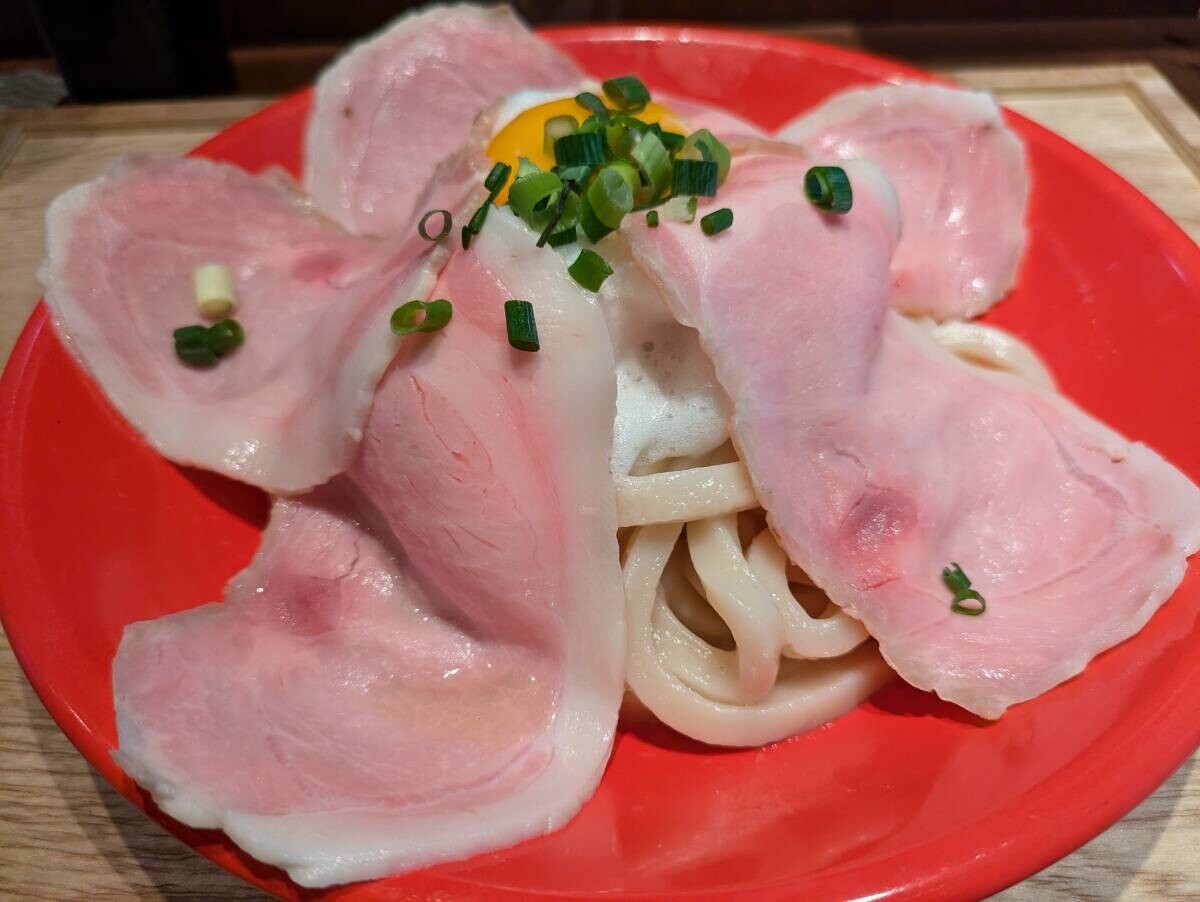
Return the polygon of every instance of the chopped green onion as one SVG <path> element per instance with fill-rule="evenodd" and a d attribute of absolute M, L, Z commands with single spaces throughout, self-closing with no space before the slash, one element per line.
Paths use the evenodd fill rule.
<path fill-rule="evenodd" d="M 207 340 L 208 328 L 202 325 L 192 325 L 175 329 L 173 333 L 176 354 L 184 362 L 194 366 L 209 366 L 216 363 L 217 355 L 209 346 Z"/>
<path fill-rule="evenodd" d="M 579 220 L 581 202 L 578 196 L 571 191 L 562 190 L 559 194 L 553 212 L 542 230 L 536 243 L 539 248 L 544 246 L 553 234 L 575 224 Z"/>
<path fill-rule="evenodd" d="M 210 326 L 196 325 L 181 327 L 173 331 L 176 355 L 183 361 L 194 366 L 210 366 L 244 343 L 244 332 L 240 324 L 234 319 L 224 319 Z"/>
<path fill-rule="evenodd" d="M 594 165 L 604 162 L 604 138 L 597 133 L 584 133 L 580 132 L 559 138 L 554 144 L 555 162 L 560 166 Z"/>
<path fill-rule="evenodd" d="M 634 76 L 621 76 L 603 82 L 602 89 L 607 98 L 622 110 L 628 110 L 634 108 L 641 110 L 650 100 L 650 93 L 641 80 Z"/>
<path fill-rule="evenodd" d="M 683 142 L 678 153 L 680 159 L 711 161 L 716 162 L 718 166 L 718 184 L 723 183 L 728 174 L 731 163 L 731 154 L 727 147 L 720 141 L 707 129 L 700 129 L 688 136 Z"/>
<path fill-rule="evenodd" d="M 512 170 L 511 166 L 505 163 L 496 163 L 492 168 L 485 179 L 484 184 L 485 188 L 494 196 L 502 189 L 507 180 Z"/>
<path fill-rule="evenodd" d="M 573 263 L 568 267 L 568 271 L 575 281 L 584 288 L 594 292 L 598 291 L 605 280 L 613 273 L 612 269 L 600 255 L 589 249 L 583 249 Z"/>
<path fill-rule="evenodd" d="M 685 136 L 681 134 L 662 130 L 660 125 L 656 130 L 652 126 L 664 147 L 670 152 L 674 152 L 680 149 L 685 142 Z"/>
<path fill-rule="evenodd" d="M 721 208 L 702 217 L 700 223 L 703 233 L 708 236 L 712 236 L 729 228 L 733 222 L 733 214 L 730 208 Z"/>
<path fill-rule="evenodd" d="M 484 185 L 489 192 L 489 197 L 473 214 L 467 225 L 463 227 L 461 235 L 462 246 L 464 250 L 468 250 L 473 236 L 480 233 L 485 222 L 490 208 L 507 181 L 513 169 L 510 165 L 503 163 L 496 163 L 485 178 Z"/>
<path fill-rule="evenodd" d="M 404 336 L 418 332 L 426 333 L 438 331 L 452 319 L 452 303 L 445 299 L 438 299 L 428 302 L 414 300 L 406 303 L 395 309 L 390 318 L 390 330 L 398 336 Z"/>
<path fill-rule="evenodd" d="M 559 176 L 550 172 L 537 172 L 514 181 L 509 192 L 508 203 L 516 215 L 528 224 L 540 231 L 552 214 L 553 206 L 564 186 Z"/>
<path fill-rule="evenodd" d="M 232 271 L 227 265 L 219 263 L 211 263 L 196 267 L 193 272 L 193 284 L 198 310 L 202 316 L 212 319 L 227 316 L 235 307 L 237 300 Z"/>
<path fill-rule="evenodd" d="M 553 154 L 556 140 L 574 133 L 579 129 L 579 121 L 573 116 L 567 115 L 553 116 L 546 121 L 544 128 L 544 151 L 548 154 Z"/>
<path fill-rule="evenodd" d="M 687 197 L 677 196 L 669 199 L 662 207 L 662 215 L 668 219 L 685 223 L 690 223 L 694 221 L 697 209 L 697 197 Z"/>
<path fill-rule="evenodd" d="M 575 226 L 571 226 L 554 233 L 549 236 L 546 243 L 555 248 L 574 243 L 577 241 L 577 231 Z"/>
<path fill-rule="evenodd" d="M 602 100 L 594 94 L 589 92 L 584 92 L 576 95 L 575 99 L 576 103 L 583 107 L 601 124 L 606 123 L 609 117 L 610 112 Z"/>
<path fill-rule="evenodd" d="M 656 133 L 646 131 L 632 150 L 631 156 L 641 172 L 648 186 L 650 198 L 656 198 L 669 186 L 672 176 L 672 166 L 669 154 Z"/>
<path fill-rule="evenodd" d="M 659 214 L 657 210 L 651 210 L 646 213 L 646 222 L 648 227 L 655 228 L 659 225 Z"/>
<path fill-rule="evenodd" d="M 673 168 L 672 183 L 672 193 L 678 195 L 694 195 L 711 196 L 716 193 L 719 174 L 719 165 L 714 161 L 677 159 Z"/>
<path fill-rule="evenodd" d="M 448 209 L 437 209 L 426 212 L 418 224 L 418 231 L 421 237 L 429 241 L 440 241 L 450 234 L 453 224 L 452 215 Z M 439 215 L 443 217 L 442 226 L 436 234 L 430 234 L 427 225 L 430 219 Z"/>
<path fill-rule="evenodd" d="M 636 194 L 641 189 L 642 185 L 641 179 L 638 170 L 632 165 L 623 161 L 618 160 L 611 163 L 605 168 L 616 172 L 622 177 L 629 187 L 631 192 Z"/>
<path fill-rule="evenodd" d="M 463 250 L 468 250 L 472 236 L 480 233 L 485 222 L 489 211 L 492 205 L 492 199 L 489 197 L 474 213 L 467 224 L 462 228 L 462 244 Z"/>
<path fill-rule="evenodd" d="M 576 166 L 555 166 L 552 171 L 556 173 L 564 183 L 573 183 L 573 188 L 580 189 L 590 176 L 593 168 L 591 165 L 578 165 Z"/>
<path fill-rule="evenodd" d="M 605 129 L 605 138 L 608 148 L 612 155 L 620 159 L 628 159 L 635 144 L 640 137 L 640 129 L 634 124 L 638 121 L 626 116 L 619 116 L 613 118 Z"/>
<path fill-rule="evenodd" d="M 223 357 L 244 343 L 244 330 L 236 320 L 228 318 L 215 323 L 208 328 L 206 338 L 209 348 L 219 357 Z"/>
<path fill-rule="evenodd" d="M 852 192 L 850 183 L 844 168 L 833 166 L 814 166 L 807 171 L 804 182 L 805 193 L 814 206 L 825 212 L 844 214 L 852 208 Z"/>
<path fill-rule="evenodd" d="M 535 353 L 540 347 L 533 307 L 527 300 L 507 300 L 504 305 L 507 332 L 509 344 L 516 349 Z"/>
<path fill-rule="evenodd" d="M 522 156 L 518 158 L 518 167 L 514 181 L 525 177 L 525 176 L 545 171 L 541 167 L 534 163 L 526 157 Z"/>
<path fill-rule="evenodd" d="M 613 164 L 603 168 L 589 185 L 586 194 L 588 205 L 598 221 L 610 229 L 616 229 L 625 215 L 630 212 L 633 206 L 633 188 L 630 183 L 629 173 L 636 181 L 636 173 L 626 164 Z"/>
<path fill-rule="evenodd" d="M 971 582 L 957 563 L 952 562 L 942 570 L 942 581 L 955 594 L 950 608 L 953 612 L 969 616 L 978 616 L 984 613 L 986 609 L 986 603 L 982 595 L 977 591 L 971 588 Z"/>
<path fill-rule="evenodd" d="M 468 227 L 473 233 L 478 234 L 481 230 L 492 204 L 488 201 L 481 205 L 474 213 L 468 223 Z"/>
<path fill-rule="evenodd" d="M 608 122 L 608 117 L 601 118 L 593 115 L 586 118 L 581 124 L 579 128 L 579 133 L 600 133 L 604 131 Z"/>
<path fill-rule="evenodd" d="M 612 228 L 602 223 L 597 217 L 586 197 L 585 197 L 580 211 L 578 224 L 590 242 L 596 243 L 614 230 Z"/>

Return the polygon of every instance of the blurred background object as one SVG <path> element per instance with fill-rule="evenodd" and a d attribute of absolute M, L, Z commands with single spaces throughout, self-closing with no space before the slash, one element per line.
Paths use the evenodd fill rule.
<path fill-rule="evenodd" d="M 393 0 L 290 0 L 282 4 L 275 0 L 0 0 L 0 76 L 19 70 L 59 71 L 75 101 L 176 97 L 238 93 L 275 94 L 304 86 L 346 43 L 377 28 L 405 10 L 421 5 Z M 1135 59 L 1154 63 L 1192 103 L 1200 105 L 1200 3 L 1177 0 L 1015 0 L 1003 3 L 957 0 L 705 0 L 518 0 L 514 4 L 532 24 L 620 20 L 705 21 L 748 26 L 785 26 L 786 33 L 890 55 L 924 65 L 995 60 L 1067 63 Z"/>

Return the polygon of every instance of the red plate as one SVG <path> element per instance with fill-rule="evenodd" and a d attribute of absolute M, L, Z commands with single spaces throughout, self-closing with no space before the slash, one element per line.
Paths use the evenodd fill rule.
<path fill-rule="evenodd" d="M 1096 660 L 1083 675 L 988 725 L 907 686 L 894 685 L 832 725 L 762 750 L 726 751 L 706 748 L 656 726 L 623 731 L 597 794 L 565 830 L 517 847 L 393 879 L 336 889 L 328 897 L 477 899 L 519 895 L 730 894 L 748 899 L 905 896 L 982 897 L 1045 866 L 1113 823 L 1164 780 L 1200 742 L 1200 634 L 1196 629 L 1200 580 L 1194 563 L 1182 587 L 1138 636 Z M 0 571 L 4 625 L 28 676 L 54 718 L 93 765 L 127 797 L 199 852 L 246 879 L 290 899 L 304 895 L 279 872 L 251 861 L 217 833 L 188 830 L 164 817 L 109 758 L 116 739 L 109 668 L 124 625 L 219 598 L 224 581 L 251 559 L 267 506 L 258 492 L 198 471 L 177 468 L 157 456 L 124 424 L 60 346 L 39 306 L 24 332 L 0 384 Z M 1044 354 L 1068 395 L 1133 438 L 1146 441 L 1195 478 L 1200 477 L 1200 400 L 1194 363 L 1200 343 L 1200 249 L 1138 192 L 1086 154 L 1020 117 L 1009 117 L 1027 143 L 1034 176 L 1029 245 L 1018 289 L 989 319 L 1022 335 Z M 599 77 L 637 71 L 654 87 L 720 104 L 770 128 L 836 89 L 855 83 L 924 76 L 895 64 L 830 48 L 740 32 L 670 27 L 590 27 L 551 30 L 546 35 Z M 287 98 L 216 137 L 196 152 L 256 169 L 279 163 L 296 172 L 310 95 Z"/>

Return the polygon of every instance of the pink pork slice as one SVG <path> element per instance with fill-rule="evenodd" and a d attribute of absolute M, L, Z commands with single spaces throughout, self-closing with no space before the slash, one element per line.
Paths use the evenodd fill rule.
<path fill-rule="evenodd" d="M 863 621 L 888 661 L 905 680 L 987 718 L 996 718 L 1010 705 L 1036 696 L 1081 671 L 1094 655 L 1136 633 L 1183 579 L 1187 557 L 1200 547 L 1200 489 L 1146 446 L 1129 442 L 1055 394 L 957 361 L 888 307 L 889 261 L 896 239 L 896 200 L 877 168 L 865 163 L 846 163 L 854 194 L 854 208 L 844 216 L 821 214 L 805 200 L 801 188 L 807 163 L 788 156 L 737 157 L 719 199 L 735 211 L 733 228 L 710 238 L 694 227 L 666 221 L 655 230 L 635 222 L 628 232 L 634 254 L 657 280 L 678 318 L 697 329 L 734 407 L 732 432 L 774 528 L 790 556 L 849 613 Z M 956 614 L 940 573 L 951 562 L 958 562 L 987 602 L 982 616 Z"/>
<path fill-rule="evenodd" d="M 899 198 L 903 234 L 891 262 L 893 282 L 892 304 L 904 312 L 930 315 L 940 320 L 976 316 L 1005 296 L 1013 285 L 1025 243 L 1025 215 L 1030 182 L 1022 143 L 1003 121 L 999 108 L 989 94 L 936 85 L 904 84 L 850 89 L 835 95 L 780 129 L 778 138 L 804 146 L 815 158 L 868 159 L 884 170 Z"/>
<path fill-rule="evenodd" d="M 65 192 L 47 213 L 48 257 L 40 275 L 57 331 L 116 407 L 160 453 L 178 462 L 203 467 L 282 494 L 304 491 L 343 471 L 352 459 L 378 381 L 399 345 L 387 326 L 391 310 L 408 300 L 427 296 L 448 253 L 411 233 L 387 243 L 355 238 L 313 212 L 305 199 L 282 180 L 252 176 L 235 167 L 198 159 L 132 157 L 117 161 L 103 177 Z M 240 303 L 232 314 L 244 328 L 245 344 L 212 367 L 189 367 L 176 356 L 172 334 L 177 327 L 204 322 L 197 308 L 193 279 L 196 266 L 218 262 L 231 268 Z M 442 200 L 458 209 L 475 174 L 447 168 Z"/>
<path fill-rule="evenodd" d="M 305 186 L 321 209 L 353 233 L 383 236 L 411 226 L 425 179 L 413 180 L 412 173 L 431 173 L 437 164 L 463 144 L 477 115 L 494 101 L 516 90 L 562 88 L 565 95 L 573 95 L 584 74 L 565 55 L 530 32 L 508 7 L 462 4 L 432 7 L 400 18 L 385 30 L 350 49 L 319 77 L 306 142 Z"/>
<path fill-rule="evenodd" d="M 372 878 L 505 846 L 561 827 L 593 792 L 610 751 L 623 687 L 624 631 L 614 495 L 608 465 L 615 392 L 612 356 L 600 310 L 569 278 L 557 253 L 534 248 L 536 237 L 506 211 L 495 211 L 469 253 L 455 256 L 438 282 L 437 295 L 454 299 L 454 318 L 439 334 L 411 336 L 381 385 L 357 460 L 348 473 L 306 497 L 277 501 L 262 547 L 250 567 L 231 582 L 224 602 L 128 626 L 113 667 L 120 743 L 117 759 L 170 815 L 192 826 L 222 829 L 248 852 L 309 887 Z M 515 295 L 534 304 L 541 352 L 519 352 L 507 344 L 503 302 Z"/>

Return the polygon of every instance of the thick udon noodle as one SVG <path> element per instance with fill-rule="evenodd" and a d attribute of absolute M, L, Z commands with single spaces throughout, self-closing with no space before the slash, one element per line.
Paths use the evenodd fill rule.
<path fill-rule="evenodd" d="M 819 726 L 856 706 L 894 676 L 861 624 L 843 612 L 788 559 L 769 528 L 747 472 L 728 443 L 713 454 L 667 461 L 651 473 L 616 479 L 627 617 L 629 688 L 654 715 L 676 730 L 710 744 L 755 747 Z M 976 323 L 922 324 L 939 344 L 969 364 L 1009 373 L 1053 391 L 1051 373 L 1027 345 L 997 329 Z"/>

